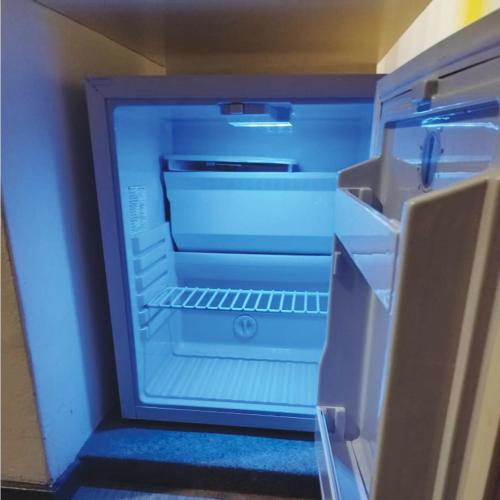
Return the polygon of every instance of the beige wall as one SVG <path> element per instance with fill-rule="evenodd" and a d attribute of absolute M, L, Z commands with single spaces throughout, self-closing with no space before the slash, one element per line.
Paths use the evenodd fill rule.
<path fill-rule="evenodd" d="M 1 241 L 1 345 L 2 352 L 1 381 L 2 468 L 1 473 L 3 479 L 42 484 L 49 482 L 35 401 L 32 381 L 16 296 L 10 258 L 8 251 L 4 228 L 2 226 Z"/>
<path fill-rule="evenodd" d="M 377 73 L 390 73 L 420 53 L 474 21 L 500 7 L 500 0 L 433 0 L 404 33 L 377 65 Z"/>
<path fill-rule="evenodd" d="M 111 334 L 92 314 L 85 282 L 78 272 L 87 271 L 90 280 L 100 279 L 102 271 L 98 238 L 85 246 L 80 239 L 83 230 L 90 239 L 97 230 L 89 137 L 82 80 L 89 75 L 164 73 L 162 67 L 92 31 L 29 0 L 2 0 L 2 191 L 6 222 L 19 289 L 23 322 L 20 321 L 8 252 L 2 231 L 2 426 L 2 479 L 35 483 L 48 483 L 56 479 L 75 458 L 77 452 L 114 400 L 109 397 L 115 370 L 110 355 Z M 74 193 L 84 192 L 88 206 L 76 213 Z M 62 307 L 46 307 L 47 296 Z M 61 279 L 64 268 L 70 272 L 69 278 Z M 68 288 L 72 280 L 79 280 L 74 289 Z M 101 317 L 107 313 L 105 302 L 100 311 Z M 87 309 L 85 315 L 77 309 L 79 305 Z"/>

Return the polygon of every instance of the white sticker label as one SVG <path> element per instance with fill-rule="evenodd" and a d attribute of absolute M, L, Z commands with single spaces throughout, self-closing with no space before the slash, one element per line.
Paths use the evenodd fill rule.
<path fill-rule="evenodd" d="M 147 229 L 147 205 L 146 186 L 128 186 L 128 201 L 129 207 L 130 227 L 132 232 L 135 233 Z"/>

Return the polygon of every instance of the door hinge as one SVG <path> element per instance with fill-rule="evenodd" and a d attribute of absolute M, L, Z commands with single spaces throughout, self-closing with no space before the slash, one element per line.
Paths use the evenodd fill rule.
<path fill-rule="evenodd" d="M 412 89 L 412 100 L 416 107 L 417 111 L 424 111 L 430 109 L 431 105 L 432 97 L 436 95 L 438 91 L 438 79 L 432 79 L 430 80 L 423 80 L 417 83 Z"/>

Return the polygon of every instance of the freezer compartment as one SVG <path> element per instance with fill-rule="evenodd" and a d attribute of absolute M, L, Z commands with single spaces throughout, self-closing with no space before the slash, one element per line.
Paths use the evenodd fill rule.
<path fill-rule="evenodd" d="M 185 172 L 164 172 L 167 197 L 171 208 L 172 235 L 177 248 L 182 251 L 329 255 L 331 251 L 332 238 L 334 231 L 334 195 L 336 184 L 336 173 L 276 172 L 210 172 L 189 171 Z"/>
<path fill-rule="evenodd" d="M 147 303 L 149 314 L 161 315 L 165 324 L 154 334 L 143 338 L 144 381 L 140 397 L 143 403 L 151 404 L 281 413 L 313 417 L 316 405 L 318 366 L 325 337 L 330 256 L 282 256 L 274 255 L 177 253 L 176 258 L 176 284 L 165 287 Z"/>
<path fill-rule="evenodd" d="M 170 155 L 162 160 L 168 171 L 199 171 L 238 172 L 291 172 L 298 169 L 297 161 L 293 159 L 260 157 L 251 157 L 208 155 Z"/>

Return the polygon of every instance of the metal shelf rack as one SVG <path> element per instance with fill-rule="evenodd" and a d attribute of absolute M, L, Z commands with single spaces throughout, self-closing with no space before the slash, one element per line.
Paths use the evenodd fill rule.
<path fill-rule="evenodd" d="M 154 308 L 189 309 L 228 311 L 237 311 L 306 314 L 326 314 L 328 306 L 328 293 L 316 291 L 287 291 L 265 290 L 218 288 L 174 287 L 168 287 L 150 301 L 147 307 Z"/>

